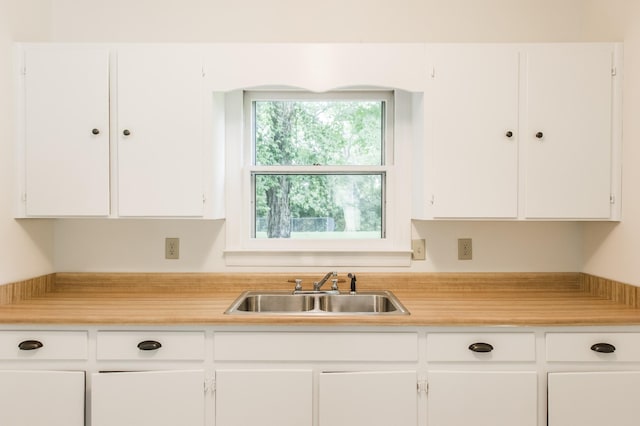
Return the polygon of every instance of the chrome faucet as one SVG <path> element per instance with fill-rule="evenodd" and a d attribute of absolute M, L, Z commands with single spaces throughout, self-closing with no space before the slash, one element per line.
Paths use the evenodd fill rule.
<path fill-rule="evenodd" d="M 321 280 L 313 283 L 314 292 L 315 291 L 319 291 L 320 289 L 330 277 L 337 277 L 337 272 L 333 271 L 335 272 L 330 272 L 325 275 Z"/>

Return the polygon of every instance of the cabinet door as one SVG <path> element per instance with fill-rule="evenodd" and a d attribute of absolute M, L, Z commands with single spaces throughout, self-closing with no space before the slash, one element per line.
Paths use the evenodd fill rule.
<path fill-rule="evenodd" d="M 469 425 L 482 426 L 537 426 L 537 376 L 535 372 L 462 372 L 443 371 L 439 372 L 430 372 L 428 376 L 428 426 L 465 426 Z"/>
<path fill-rule="evenodd" d="M 85 372 L 57 371 L 0 371 L 0 424 L 15 426 L 48 426 L 52 425 L 83 426 L 85 418 Z"/>
<path fill-rule="evenodd" d="M 581 372 L 579 373 L 549 373 L 548 378 L 548 410 L 549 426 L 599 426 L 604 425 L 627 426 L 636 426 L 638 422 L 638 407 L 640 403 L 640 372 Z"/>
<path fill-rule="evenodd" d="M 312 370 L 217 370 L 216 375 L 216 397 L 215 408 L 216 426 L 276 425 L 281 426 L 311 426 L 313 422 L 312 397 L 313 387 Z"/>
<path fill-rule="evenodd" d="M 417 426 L 417 375 L 415 371 L 402 371 L 400 372 L 324 372 L 320 374 L 319 409 L 319 426 Z"/>
<path fill-rule="evenodd" d="M 203 149 L 202 67 L 200 51 L 194 47 L 144 46 L 118 49 L 117 83 L 118 195 L 118 212 L 120 216 L 201 216 L 203 212 Z"/>
<path fill-rule="evenodd" d="M 97 373 L 92 375 L 91 392 L 91 426 L 204 426 L 204 371 L 155 371 L 153 372 L 117 372 Z"/>
<path fill-rule="evenodd" d="M 613 47 L 607 44 L 606 45 L 537 46 L 528 51 L 526 63 L 527 98 L 526 131 L 521 137 L 526 151 L 526 201 L 525 214 L 527 218 L 606 218 L 610 217 L 612 124 L 612 79 Z"/>
<path fill-rule="evenodd" d="M 76 47 L 34 47 L 25 48 L 24 102 L 25 124 L 25 215 L 30 216 L 105 216 L 109 214 L 109 50 L 102 48 Z"/>
<path fill-rule="evenodd" d="M 482 217 L 511 218 L 517 216 L 518 166 L 518 116 L 519 54 L 515 49 L 498 46 L 448 46 L 433 51 L 435 66 L 433 70 L 433 99 L 427 99 L 433 106 L 433 133 L 432 137 L 434 177 L 433 211 L 434 217 Z"/>

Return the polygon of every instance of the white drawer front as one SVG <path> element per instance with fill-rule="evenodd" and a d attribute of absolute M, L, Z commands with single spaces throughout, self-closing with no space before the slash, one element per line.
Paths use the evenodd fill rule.
<path fill-rule="evenodd" d="M 546 355 L 547 361 L 565 362 L 640 362 L 640 333 L 546 333 Z M 614 352 L 607 352 L 613 348 Z"/>
<path fill-rule="evenodd" d="M 221 332 L 214 335 L 214 356 L 215 360 L 238 361 L 262 360 L 267 361 L 416 361 L 418 354 L 418 338 L 417 333 L 408 332 L 404 333 L 309 332 Z"/>
<path fill-rule="evenodd" d="M 138 331 L 127 332 L 121 331 L 103 331 L 98 333 L 97 340 L 97 359 L 102 360 L 203 360 L 205 356 L 205 341 L 204 332 L 186 332 Z M 154 342 L 161 346 L 154 350 Z"/>
<path fill-rule="evenodd" d="M 427 335 L 427 360 L 434 362 L 463 362 L 476 361 L 480 362 L 495 361 L 505 361 L 524 362 L 535 361 L 535 337 L 533 333 L 435 333 Z"/>
<path fill-rule="evenodd" d="M 88 336 L 86 331 L 36 331 L 4 331 L 0 332 L 0 359 L 22 360 L 23 359 L 46 360 L 80 360 L 87 359 L 88 355 Z"/>

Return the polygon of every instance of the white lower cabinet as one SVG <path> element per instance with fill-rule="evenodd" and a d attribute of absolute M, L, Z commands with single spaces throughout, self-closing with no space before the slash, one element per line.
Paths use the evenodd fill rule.
<path fill-rule="evenodd" d="M 319 426 L 414 426 L 418 425 L 417 414 L 418 395 L 417 390 L 417 371 L 376 371 L 358 372 L 322 372 L 319 376 Z"/>
<path fill-rule="evenodd" d="M 548 426 L 599 426 L 603 425 L 622 426 L 638 426 L 638 407 L 640 403 L 640 371 L 616 371 L 614 372 L 587 372 L 549 373 L 548 378 Z"/>
<path fill-rule="evenodd" d="M 589 426 L 604 425 L 627 426 L 638 425 L 638 406 L 640 406 L 640 372 L 637 367 L 640 360 L 640 332 L 567 332 L 567 333 L 546 333 L 546 356 L 549 367 L 553 369 L 548 375 L 548 426 Z"/>
<path fill-rule="evenodd" d="M 0 425 L 13 426 L 49 426 L 53 425 L 76 426 L 83 426 L 85 418 L 84 412 L 85 400 L 85 371 L 8 371 L 0 371 Z"/>
<path fill-rule="evenodd" d="M 136 372 L 101 372 L 92 375 L 91 390 L 91 426 L 201 426 L 205 425 L 204 370 L 193 371 L 158 371 Z"/>
<path fill-rule="evenodd" d="M 520 332 L 489 333 L 485 332 L 467 332 L 463 333 L 435 333 L 427 334 L 427 344 L 426 357 L 428 365 L 427 381 L 428 385 L 428 405 L 427 412 L 428 426 L 465 426 L 471 424 L 478 426 L 538 426 L 538 379 L 534 333 Z"/>
<path fill-rule="evenodd" d="M 537 398 L 537 374 L 532 371 L 440 371 L 428 373 L 428 426 L 533 426 L 538 426 L 537 413 L 538 409 Z"/>
<path fill-rule="evenodd" d="M 340 326 L 306 327 L 202 327 L 126 328 L 118 330 L 87 327 L 84 331 L 47 328 L 0 329 L 0 426 L 389 426 L 637 426 L 637 408 L 640 404 L 640 326 L 613 328 L 596 327 L 514 328 L 478 327 L 465 329 L 425 327 L 372 328 L 362 331 Z"/>
<path fill-rule="evenodd" d="M 216 394 L 215 409 L 216 426 L 276 425 L 281 426 L 311 426 L 313 419 L 312 405 L 313 397 L 313 376 L 311 370 L 248 370 L 216 370 Z"/>

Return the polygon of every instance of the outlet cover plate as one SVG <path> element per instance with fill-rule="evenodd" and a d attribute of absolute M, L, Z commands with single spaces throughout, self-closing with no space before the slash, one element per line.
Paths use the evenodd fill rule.
<path fill-rule="evenodd" d="M 179 259 L 179 238 L 165 238 L 165 259 Z"/>
<path fill-rule="evenodd" d="M 426 258 L 425 247 L 425 239 L 414 239 L 416 240 L 412 240 L 411 244 L 412 250 L 412 260 L 425 260 Z"/>
<path fill-rule="evenodd" d="M 472 260 L 472 238 L 459 238 L 458 241 L 458 260 Z"/>

